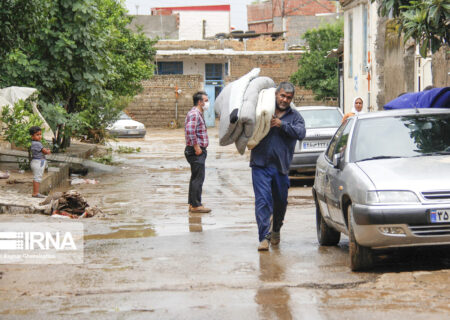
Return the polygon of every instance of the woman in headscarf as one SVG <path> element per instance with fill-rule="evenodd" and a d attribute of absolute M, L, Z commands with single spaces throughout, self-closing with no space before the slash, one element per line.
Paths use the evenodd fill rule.
<path fill-rule="evenodd" d="M 342 123 L 346 121 L 349 117 L 357 115 L 361 113 L 363 113 L 363 110 L 362 112 L 364 102 L 362 97 L 359 96 L 354 99 L 354 100 L 352 109 L 350 113 L 345 114 L 342 120 Z"/>

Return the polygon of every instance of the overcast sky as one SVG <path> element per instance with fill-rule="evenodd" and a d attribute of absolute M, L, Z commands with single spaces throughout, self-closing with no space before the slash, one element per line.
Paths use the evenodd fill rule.
<path fill-rule="evenodd" d="M 231 10 L 230 14 L 231 22 L 231 26 L 234 26 L 238 30 L 247 30 L 247 14 L 246 5 L 255 1 L 253 0 L 228 0 L 223 1 L 217 0 L 192 0 L 188 1 L 184 0 L 171 0 L 167 1 L 159 0 L 125 0 L 125 4 L 130 14 L 150 14 L 150 8 L 155 7 L 185 6 L 208 5 L 216 5 L 231 4 Z"/>

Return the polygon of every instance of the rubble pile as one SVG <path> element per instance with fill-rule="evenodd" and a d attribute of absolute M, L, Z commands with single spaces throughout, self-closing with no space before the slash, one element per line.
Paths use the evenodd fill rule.
<path fill-rule="evenodd" d="M 66 192 L 57 192 L 53 194 L 48 196 L 40 205 L 48 205 L 49 210 L 46 210 L 46 213 L 56 217 L 66 217 L 74 219 L 92 217 L 97 214 L 102 213 L 100 209 L 95 206 L 94 207 L 90 207 L 86 200 L 82 197 L 80 193 L 74 190 L 70 190 Z"/>

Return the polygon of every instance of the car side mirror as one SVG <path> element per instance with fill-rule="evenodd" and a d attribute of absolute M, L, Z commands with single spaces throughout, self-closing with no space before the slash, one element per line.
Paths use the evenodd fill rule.
<path fill-rule="evenodd" d="M 339 168 L 340 167 L 341 159 L 341 154 L 338 153 L 333 155 L 333 165 L 335 168 Z"/>

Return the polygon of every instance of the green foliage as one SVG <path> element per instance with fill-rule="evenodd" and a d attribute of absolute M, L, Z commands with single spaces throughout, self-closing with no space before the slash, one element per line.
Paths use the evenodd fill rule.
<path fill-rule="evenodd" d="M 112 157 L 113 156 L 109 154 L 98 157 L 94 157 L 92 160 L 96 162 L 108 165 L 113 165 L 114 163 Z"/>
<path fill-rule="evenodd" d="M 132 19 L 127 16 L 121 0 L 2 0 L 0 4 L 0 21 L 1 25 L 0 42 L 0 87 L 15 86 L 36 87 L 40 93 L 40 106 L 46 109 L 45 114 L 51 116 L 52 127 L 56 126 L 57 140 L 66 145 L 72 136 L 83 136 L 92 141 L 101 141 L 105 133 L 104 129 L 118 114 L 125 106 L 122 102 L 135 95 L 141 88 L 141 80 L 150 78 L 153 73 L 154 42 L 148 39 L 142 34 L 133 33 L 125 27 Z M 57 110 L 51 111 L 54 106 Z"/>
<path fill-rule="evenodd" d="M 118 153 L 125 153 L 129 154 L 130 153 L 137 153 L 141 152 L 141 148 L 139 147 L 135 148 L 126 146 L 118 146 L 118 149 L 115 151 Z"/>
<path fill-rule="evenodd" d="M 298 63 L 299 67 L 298 71 L 291 76 L 291 81 L 297 85 L 302 86 L 313 91 L 317 100 L 338 96 L 338 71 L 337 58 L 326 58 L 328 52 L 339 46 L 339 42 L 343 35 L 343 22 L 339 21 L 334 24 L 329 24 L 322 26 L 317 29 L 312 29 L 306 32 L 302 37 L 308 42 L 309 50 L 302 55 Z"/>
<path fill-rule="evenodd" d="M 418 1 L 398 0 L 380 0 L 378 12 L 380 16 L 387 16 L 391 13 L 400 27 L 398 33 L 403 33 L 405 42 L 410 38 L 414 39 L 419 46 L 422 57 L 426 57 L 429 50 L 433 53 L 439 50 L 440 47 L 448 45 L 450 38 L 450 4 L 449 0 L 422 0 Z"/>
<path fill-rule="evenodd" d="M 12 109 L 7 106 L 3 107 L 1 116 L 1 120 L 7 127 L 4 133 L 6 140 L 14 144 L 18 147 L 30 148 L 31 144 L 31 138 L 29 132 L 30 126 L 42 126 L 42 122 L 40 118 L 36 115 L 32 113 L 31 104 L 20 99 L 14 106 Z"/>
<path fill-rule="evenodd" d="M 19 169 L 20 170 L 25 170 L 23 171 L 31 170 L 30 164 L 30 160 L 27 158 L 18 158 L 17 161 Z"/>

